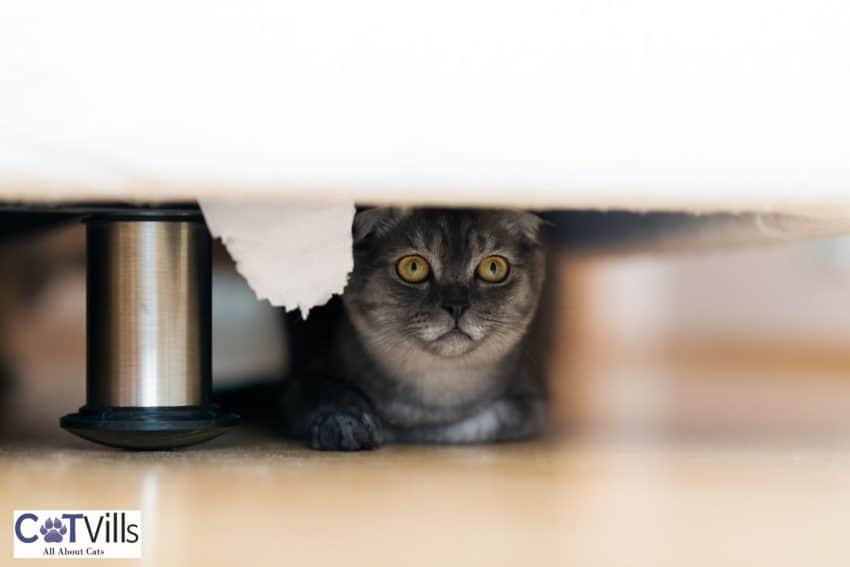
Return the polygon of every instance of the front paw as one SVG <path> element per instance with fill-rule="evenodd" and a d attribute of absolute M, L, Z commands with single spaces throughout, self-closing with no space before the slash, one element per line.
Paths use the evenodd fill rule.
<path fill-rule="evenodd" d="M 372 450 L 378 448 L 383 444 L 383 429 L 379 418 L 372 414 L 354 409 L 350 410 L 338 409 L 319 411 L 311 420 L 310 435 L 310 445 L 312 449 L 323 450 L 349 451 Z"/>

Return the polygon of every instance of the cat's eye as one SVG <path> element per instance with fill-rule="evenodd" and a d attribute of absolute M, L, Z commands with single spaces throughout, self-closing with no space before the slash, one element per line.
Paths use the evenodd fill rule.
<path fill-rule="evenodd" d="M 410 255 L 401 258 L 397 263 L 396 270 L 401 279 L 409 283 L 418 283 L 422 282 L 428 278 L 430 271 L 430 267 L 427 261 L 422 256 L 416 255 Z"/>
<path fill-rule="evenodd" d="M 477 270 L 478 276 L 483 280 L 489 283 L 500 283 L 506 279 L 510 270 L 508 261 L 503 257 L 496 255 L 485 257 L 479 264 Z"/>

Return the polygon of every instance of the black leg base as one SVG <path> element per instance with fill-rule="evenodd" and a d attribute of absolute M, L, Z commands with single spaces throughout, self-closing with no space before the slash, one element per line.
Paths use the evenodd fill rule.
<path fill-rule="evenodd" d="M 126 449 L 145 450 L 169 449 L 196 444 L 215 438 L 240 423 L 238 416 L 211 404 L 206 406 L 158 407 L 109 407 L 88 405 L 81 407 L 78 413 L 66 415 L 60 419 L 61 427 L 85 439 L 104 445 Z"/>

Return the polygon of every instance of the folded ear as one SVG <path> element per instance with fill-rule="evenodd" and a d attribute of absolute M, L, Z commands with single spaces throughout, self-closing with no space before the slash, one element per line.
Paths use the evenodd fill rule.
<path fill-rule="evenodd" d="M 409 214 L 408 210 L 392 207 L 375 207 L 358 211 L 355 216 L 353 226 L 353 237 L 355 244 L 370 236 L 382 236 L 388 232 L 402 219 Z"/>
<path fill-rule="evenodd" d="M 509 228 L 532 242 L 539 243 L 541 234 L 542 226 L 551 224 L 536 214 L 528 211 L 515 210 L 508 213 L 508 224 Z"/>

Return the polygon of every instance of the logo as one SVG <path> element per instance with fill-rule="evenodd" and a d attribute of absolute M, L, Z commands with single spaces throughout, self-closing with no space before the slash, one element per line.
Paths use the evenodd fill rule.
<path fill-rule="evenodd" d="M 14 558 L 61 559 L 109 558 L 140 558 L 142 533 L 141 512 L 137 510 L 110 511 L 100 510 L 33 510 L 29 511 L 15 511 L 13 515 L 13 526 Z"/>
<path fill-rule="evenodd" d="M 67 527 L 63 525 L 59 517 L 52 520 L 49 517 L 44 523 L 40 529 L 42 535 L 45 542 L 56 543 L 62 542 L 64 536 L 67 532 Z"/>

